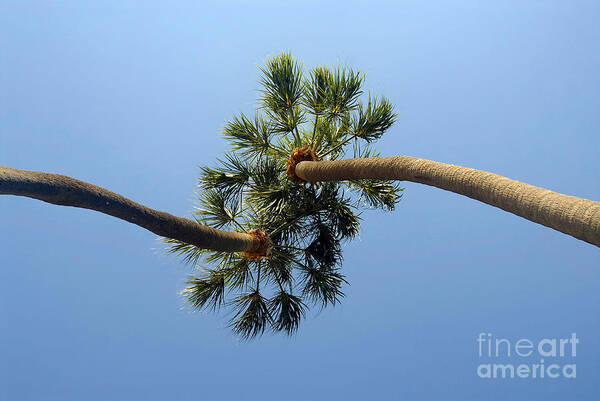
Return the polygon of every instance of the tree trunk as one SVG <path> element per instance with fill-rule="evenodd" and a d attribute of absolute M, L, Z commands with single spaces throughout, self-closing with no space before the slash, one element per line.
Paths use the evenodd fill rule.
<path fill-rule="evenodd" d="M 340 181 L 352 179 L 378 179 L 411 181 L 437 187 L 472 198 L 512 213 L 532 221 L 565 233 L 594 245 L 600 246 L 600 202 L 565 195 L 506 178 L 489 172 L 405 156 L 353 159 L 333 161 L 305 161 L 298 164 L 295 169 L 296 175 L 307 182 L 332 181 Z"/>
<path fill-rule="evenodd" d="M 230 252 L 241 251 L 253 251 L 259 246 L 258 241 L 254 236 L 244 233 L 227 232 L 198 224 L 196 222 L 146 207 L 101 187 L 62 175 L 22 170 L 0 166 L 0 194 L 23 196 L 41 200 L 53 204 L 76 207 L 94 210 L 119 218 L 144 228 L 160 236 L 178 240 L 205 249 Z"/>

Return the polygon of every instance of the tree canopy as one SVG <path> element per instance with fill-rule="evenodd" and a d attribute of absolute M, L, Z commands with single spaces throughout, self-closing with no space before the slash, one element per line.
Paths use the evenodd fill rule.
<path fill-rule="evenodd" d="M 199 273 L 189 278 L 187 287 L 182 292 L 187 302 L 195 309 L 226 310 L 230 313 L 230 327 L 245 340 L 262 334 L 266 329 L 293 335 L 310 306 L 321 308 L 337 304 L 344 295 L 343 286 L 348 283 L 341 271 L 343 243 L 356 237 L 359 232 L 361 210 L 365 208 L 393 209 L 400 198 L 402 189 L 390 181 L 370 179 L 323 183 L 305 183 L 293 173 L 295 163 L 304 160 L 334 160 L 346 157 L 363 158 L 377 156 L 372 144 L 393 125 L 397 116 L 387 98 L 363 94 L 364 75 L 349 68 L 316 67 L 304 73 L 302 65 L 286 52 L 267 60 L 261 69 L 259 109 L 252 115 L 240 114 L 224 125 L 223 134 L 232 149 L 213 166 L 200 168 L 199 195 L 194 217 L 200 223 L 216 228 L 253 233 L 268 243 L 268 255 L 208 251 L 177 240 L 165 239 L 171 252 L 198 266 Z"/>

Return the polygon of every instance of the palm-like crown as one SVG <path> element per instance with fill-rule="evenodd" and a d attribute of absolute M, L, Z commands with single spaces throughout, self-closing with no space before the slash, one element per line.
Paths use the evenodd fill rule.
<path fill-rule="evenodd" d="M 230 325 L 236 333 L 247 339 L 263 333 L 268 328 L 276 332 L 295 333 L 310 304 L 324 307 L 337 304 L 343 296 L 342 287 L 346 280 L 340 270 L 342 259 L 342 242 L 354 238 L 359 232 L 359 209 L 363 206 L 392 210 L 399 199 L 401 189 L 391 182 L 379 180 L 358 180 L 318 184 L 303 183 L 293 172 L 296 163 L 303 160 L 339 159 L 347 155 L 363 158 L 377 156 L 371 146 L 394 122 L 396 115 L 387 99 L 368 96 L 366 104 L 361 102 L 363 75 L 350 69 L 315 67 L 304 78 L 302 68 L 290 54 L 283 53 L 266 61 L 262 70 L 260 107 L 253 118 L 242 114 L 225 125 L 224 134 L 233 149 L 214 167 L 202 167 L 199 182 L 200 195 L 195 217 L 198 222 L 212 227 L 252 233 L 262 239 L 268 253 L 244 254 L 208 251 L 174 240 L 167 240 L 170 252 L 181 255 L 189 262 L 207 264 L 199 276 L 190 278 L 183 294 L 194 308 L 217 310 L 225 306 L 232 314 Z"/>

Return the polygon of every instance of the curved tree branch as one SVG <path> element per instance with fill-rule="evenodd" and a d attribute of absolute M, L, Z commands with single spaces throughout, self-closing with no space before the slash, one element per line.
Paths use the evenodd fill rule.
<path fill-rule="evenodd" d="M 503 177 L 489 172 L 417 158 L 405 156 L 394 156 L 338 160 L 334 161 L 302 161 L 295 167 L 295 172 L 302 180 L 310 182 L 329 181 L 340 181 L 352 179 L 371 179 L 404 180 L 429 185 L 469 197 L 499 208 L 527 219 L 570 235 L 574 237 L 600 247 L 600 202 L 562 194 Z"/>
<path fill-rule="evenodd" d="M 62 175 L 9 168 L 0 166 L 0 194 L 4 194 L 29 197 L 57 205 L 70 206 L 94 210 L 102 213 L 107 214 L 140 226 L 160 236 L 179 240 L 192 245 L 205 249 L 230 252 L 241 251 L 252 251 L 257 248 L 258 242 L 253 236 L 245 233 L 228 232 L 201 225 L 191 220 L 174 216 L 170 214 L 149 208 L 101 187 Z"/>

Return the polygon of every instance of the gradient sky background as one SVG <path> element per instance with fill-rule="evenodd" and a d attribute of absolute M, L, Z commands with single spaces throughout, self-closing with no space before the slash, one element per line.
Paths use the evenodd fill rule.
<path fill-rule="evenodd" d="M 403 200 L 394 213 L 365 212 L 360 239 L 345 247 L 344 271 L 350 282 L 343 305 L 310 315 L 294 338 L 268 335 L 243 344 L 226 328 L 226 317 L 188 312 L 178 294 L 192 268 L 165 254 L 154 233 L 92 211 L 54 206 L 26 198 L 0 196 L 0 399 L 7 400 L 552 400 L 600 398 L 600 249 L 473 200 L 408 182 Z M 401 116 L 378 146 L 384 156 L 403 154 L 487 170 L 559 192 L 600 200 L 599 160 L 600 94 L 600 3 L 595 1 L 349 2 L 284 5 L 273 2 L 224 3 L 129 1 L 0 1 L 0 165 L 65 174 L 100 185 L 158 209 L 185 216 L 192 210 L 198 166 L 211 164 L 227 149 L 219 130 L 234 114 L 255 110 L 260 63 L 284 49 L 292 52 L 307 66 L 343 64 L 366 72 L 366 88 L 389 97 Z M 481 331 L 513 340 L 578 336 L 577 379 L 484 379 L 477 377 L 478 356 L 476 338 Z"/>

